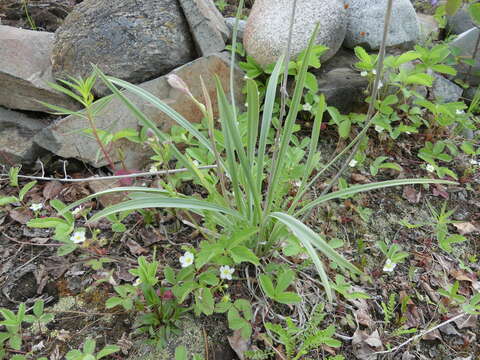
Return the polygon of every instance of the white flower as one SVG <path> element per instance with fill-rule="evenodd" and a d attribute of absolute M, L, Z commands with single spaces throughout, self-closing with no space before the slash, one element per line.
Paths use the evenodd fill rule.
<path fill-rule="evenodd" d="M 379 80 L 377 89 L 381 89 L 383 86 L 383 84 L 381 80 L 380 82 Z"/>
<path fill-rule="evenodd" d="M 188 251 L 184 253 L 184 255 L 179 258 L 179 261 L 183 269 L 193 264 L 194 259 L 194 255 Z"/>
<path fill-rule="evenodd" d="M 295 187 L 299 188 L 302 183 L 301 181 L 296 181 L 293 183 Z"/>
<path fill-rule="evenodd" d="M 138 286 L 142 283 L 141 279 L 139 278 L 137 278 L 133 284 L 133 286 L 137 287 Z"/>
<path fill-rule="evenodd" d="M 426 170 L 429 172 L 434 172 L 435 170 L 434 166 L 430 164 L 429 163 L 426 167 Z"/>
<path fill-rule="evenodd" d="M 82 243 L 86 240 L 85 231 L 75 231 L 70 238 L 71 241 L 78 244 L 78 243 Z"/>
<path fill-rule="evenodd" d="M 72 216 L 73 215 L 77 215 L 81 210 L 81 207 L 80 206 L 71 211 Z"/>
<path fill-rule="evenodd" d="M 221 279 L 232 280 L 232 276 L 235 270 L 229 266 L 227 265 L 220 267 L 220 277 Z"/>
<path fill-rule="evenodd" d="M 377 73 L 376 69 L 373 69 L 372 72 L 373 75 L 376 75 Z"/>
<path fill-rule="evenodd" d="M 312 105 L 308 103 L 304 103 L 302 107 L 303 111 L 311 111 L 312 109 Z"/>
<path fill-rule="evenodd" d="M 457 115 L 461 115 L 465 113 L 463 110 L 457 109 L 456 112 Z"/>
<path fill-rule="evenodd" d="M 379 125 L 375 125 L 375 130 L 379 133 L 381 133 L 384 129 L 383 127 Z"/>
<path fill-rule="evenodd" d="M 158 171 L 157 165 L 153 164 L 155 165 L 153 165 L 149 168 L 149 172 L 152 173 L 154 173 Z"/>
<path fill-rule="evenodd" d="M 349 162 L 349 166 L 351 167 L 355 167 L 358 163 L 359 162 L 354 159 L 353 159 Z"/>
<path fill-rule="evenodd" d="M 383 271 L 386 272 L 393 272 L 397 264 L 393 262 L 389 259 L 387 259 L 383 268 Z"/>
<path fill-rule="evenodd" d="M 45 348 L 45 344 L 44 344 L 43 340 L 38 343 L 39 344 L 34 344 L 31 349 L 34 352 L 36 352 Z"/>
<path fill-rule="evenodd" d="M 38 211 L 42 209 L 43 208 L 43 204 L 41 203 L 32 203 L 32 206 L 31 204 L 30 209 L 34 211 Z"/>
<path fill-rule="evenodd" d="M 363 71 L 359 74 L 363 77 L 366 77 L 368 75 L 367 71 Z"/>

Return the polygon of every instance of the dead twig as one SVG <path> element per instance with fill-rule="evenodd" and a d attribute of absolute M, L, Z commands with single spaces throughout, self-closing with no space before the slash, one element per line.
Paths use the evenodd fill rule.
<path fill-rule="evenodd" d="M 98 181 L 120 179 L 140 177 L 147 177 L 159 175 L 167 175 L 186 172 L 190 169 L 182 168 L 181 169 L 163 170 L 161 171 L 136 173 L 123 175 L 107 176 L 99 177 L 101 176 L 95 176 L 87 178 L 74 179 L 66 178 L 59 178 L 39 176 L 34 176 L 18 175 L 18 178 L 45 181 L 55 181 L 72 183 L 76 183 Z M 201 170 L 215 169 L 218 165 L 209 165 L 205 166 L 199 166 L 198 169 Z M 4 180 L 8 179 L 8 174 L 0 174 L 0 180 Z"/>
<path fill-rule="evenodd" d="M 371 355 L 382 354 L 386 354 L 390 353 L 395 352 L 407 345 L 415 340 L 420 338 L 431 332 L 432 332 L 438 329 L 467 315 L 469 315 L 465 313 L 462 313 L 457 315 L 452 318 L 441 323 L 412 337 L 406 341 L 395 347 L 391 349 L 383 351 L 375 352 Z"/>

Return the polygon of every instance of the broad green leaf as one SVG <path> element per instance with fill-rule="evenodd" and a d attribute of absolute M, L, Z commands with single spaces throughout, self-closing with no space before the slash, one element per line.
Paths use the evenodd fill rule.
<path fill-rule="evenodd" d="M 242 262 L 249 262 L 255 265 L 259 265 L 259 260 L 257 256 L 249 249 L 245 246 L 238 246 L 229 250 L 233 260 L 238 264 Z"/>
<path fill-rule="evenodd" d="M 275 295 L 275 292 L 273 283 L 271 279 L 268 275 L 264 274 L 261 274 L 259 277 L 259 282 L 263 290 L 267 296 L 273 299 Z"/>
<path fill-rule="evenodd" d="M 278 275 L 277 280 L 277 284 L 275 290 L 275 292 L 279 293 L 280 292 L 284 292 L 293 281 L 294 281 L 295 275 L 294 271 L 293 271 L 289 269 L 285 269 L 287 270 L 283 271 Z"/>
<path fill-rule="evenodd" d="M 318 82 L 316 76 L 309 72 L 307 72 L 305 82 L 305 86 L 306 88 L 314 93 L 317 93 L 318 91 Z"/>
<path fill-rule="evenodd" d="M 107 356 L 116 352 L 120 351 L 120 347 L 115 345 L 106 345 L 102 350 L 97 353 L 96 358 L 97 359 L 101 359 Z"/>
<path fill-rule="evenodd" d="M 19 191 L 19 197 L 20 201 L 23 201 L 23 199 L 27 192 L 33 188 L 36 185 L 37 181 L 32 181 L 28 183 Z"/>
<path fill-rule="evenodd" d="M 283 293 L 276 294 L 275 298 L 274 298 L 277 302 L 285 304 L 293 304 L 301 302 L 302 300 L 301 296 L 295 293 L 291 292 L 281 292 Z"/>
<path fill-rule="evenodd" d="M 446 13 L 447 15 L 452 16 L 458 11 L 462 4 L 462 0 L 447 0 L 445 7 Z"/>
<path fill-rule="evenodd" d="M 181 345 L 183 346 L 177 346 L 175 350 L 175 360 L 188 360 L 187 354 L 187 350 L 186 350 L 185 346 Z"/>
<path fill-rule="evenodd" d="M 57 249 L 57 256 L 64 256 L 68 254 L 69 254 L 77 249 L 77 245 L 75 243 L 71 242 L 61 246 Z"/>
<path fill-rule="evenodd" d="M 437 72 L 454 76 L 458 73 L 457 72 L 453 67 L 447 65 L 441 64 L 431 65 L 431 69 Z"/>
<path fill-rule="evenodd" d="M 468 10 L 471 17 L 476 24 L 476 25 L 480 25 L 480 3 L 476 2 L 478 3 L 474 3 L 469 6 Z"/>
<path fill-rule="evenodd" d="M 66 224 L 65 220 L 59 218 L 51 217 L 48 217 L 44 218 L 38 218 L 32 219 L 27 222 L 27 226 L 33 228 L 54 228 L 62 224 Z"/>
<path fill-rule="evenodd" d="M 432 76 L 429 75 L 424 73 L 417 73 L 419 74 L 408 75 L 405 81 L 406 84 L 411 84 L 422 85 L 430 87 L 432 86 L 433 80 Z"/>
<path fill-rule="evenodd" d="M 0 206 L 4 206 L 12 203 L 19 202 L 19 199 L 17 197 L 13 196 L 9 196 L 7 197 L 0 197 Z"/>
<path fill-rule="evenodd" d="M 362 47 L 358 46 L 357 45 L 354 49 L 355 54 L 357 57 L 357 58 L 366 63 L 372 64 L 371 59 L 368 53 Z"/>

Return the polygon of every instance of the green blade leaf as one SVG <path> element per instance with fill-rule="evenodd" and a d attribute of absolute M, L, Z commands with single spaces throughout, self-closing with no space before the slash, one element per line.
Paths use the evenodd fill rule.
<path fill-rule="evenodd" d="M 204 210 L 223 213 L 242 219 L 242 216 L 234 210 L 227 208 L 202 200 L 177 198 L 172 198 L 161 196 L 150 195 L 150 196 L 143 198 L 138 198 L 134 200 L 130 200 L 114 205 L 108 207 L 94 215 L 89 221 L 95 221 L 106 216 L 123 211 L 134 210 L 149 208 L 177 208 L 193 210 Z"/>
<path fill-rule="evenodd" d="M 421 184 L 440 184 L 453 185 L 457 184 L 456 182 L 434 179 L 403 179 L 399 180 L 391 180 L 382 182 L 378 182 L 369 184 L 357 185 L 352 186 L 346 189 L 330 193 L 319 197 L 305 206 L 293 215 L 297 217 L 300 215 L 306 213 L 310 209 L 317 206 L 322 203 L 334 199 L 341 198 L 345 196 L 352 195 L 361 192 L 369 191 L 388 187 L 404 185 Z"/>

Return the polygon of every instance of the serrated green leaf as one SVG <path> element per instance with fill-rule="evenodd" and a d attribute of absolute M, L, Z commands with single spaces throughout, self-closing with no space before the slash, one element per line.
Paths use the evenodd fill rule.
<path fill-rule="evenodd" d="M 255 265 L 259 265 L 259 260 L 257 256 L 249 249 L 245 246 L 238 246 L 230 250 L 230 254 L 233 260 L 238 264 L 242 262 L 249 262 Z"/>

